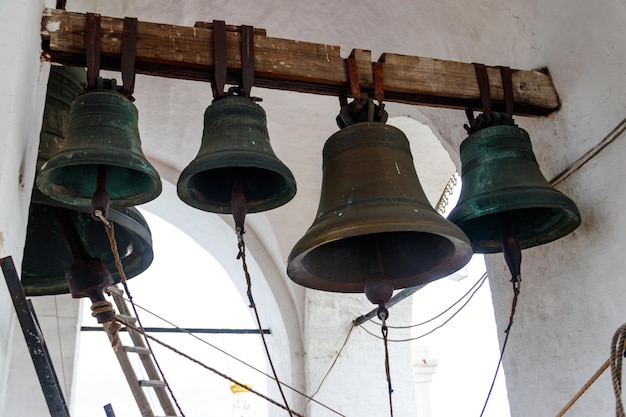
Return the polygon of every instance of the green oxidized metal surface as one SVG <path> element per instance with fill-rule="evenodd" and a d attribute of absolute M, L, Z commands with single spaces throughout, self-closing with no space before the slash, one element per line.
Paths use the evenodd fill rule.
<path fill-rule="evenodd" d="M 231 213 L 231 203 L 233 179 L 237 177 L 242 179 L 247 209 L 249 213 L 261 212 L 281 206 L 291 200 L 296 192 L 296 181 L 289 168 L 277 158 L 270 144 L 265 113 L 261 107 L 245 97 L 236 95 L 228 95 L 208 106 L 204 116 L 204 128 L 201 146 L 196 157 L 181 173 L 177 186 L 178 195 L 185 203 L 201 210 L 218 213 Z"/>
<path fill-rule="evenodd" d="M 457 205 L 447 218 L 458 225 L 468 236 L 476 253 L 493 253 L 502 251 L 502 214 L 506 213 L 513 226 L 513 231 L 522 249 L 547 243 L 569 234 L 581 223 L 580 214 L 574 202 L 562 193 L 551 186 L 541 172 L 533 152 L 529 136 L 526 131 L 516 126 L 492 126 L 475 132 L 465 139 L 460 148 L 462 167 L 462 190 Z"/>
<path fill-rule="evenodd" d="M 56 200 L 78 207 L 90 207 L 91 198 L 96 188 L 97 170 L 98 166 L 106 166 L 106 187 L 113 207 L 125 207 L 139 205 L 155 198 L 161 193 L 161 182 L 158 174 L 143 154 L 137 125 L 138 115 L 136 107 L 123 95 L 115 91 L 115 82 L 108 84 L 105 80 L 100 82 L 100 88 L 81 95 L 72 103 L 68 130 L 61 150 L 44 164 L 37 179 L 37 186 L 45 194 Z"/>

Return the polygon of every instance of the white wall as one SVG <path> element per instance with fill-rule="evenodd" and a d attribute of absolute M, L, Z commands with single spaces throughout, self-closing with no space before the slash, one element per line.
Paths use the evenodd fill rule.
<path fill-rule="evenodd" d="M 27 215 L 34 175 L 37 148 L 47 80 L 48 66 L 40 63 L 40 35 L 39 30 L 43 1 L 20 1 L 16 2 L 1 2 L 0 7 L 0 70 L 3 81 L 0 86 L 0 164 L 0 257 L 12 256 L 18 270 L 21 262 L 26 230 Z M 15 315 L 3 279 L 0 285 L 0 415 L 18 415 L 10 411 L 11 387 L 23 377 L 32 378 L 35 372 L 17 372 L 9 371 L 14 349 L 26 349 L 19 327 L 15 330 Z M 41 403 L 34 394 L 32 401 L 26 401 L 20 411 L 20 415 L 46 415 L 47 407 L 41 408 Z M 22 338 L 22 345 L 12 343 L 12 332 Z M 31 387 L 37 388 L 38 382 L 31 380 Z M 29 369 L 33 369 L 31 361 Z"/>

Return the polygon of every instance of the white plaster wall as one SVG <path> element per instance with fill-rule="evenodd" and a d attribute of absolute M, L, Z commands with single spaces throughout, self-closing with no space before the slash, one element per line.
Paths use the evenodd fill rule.
<path fill-rule="evenodd" d="M 0 86 L 0 257 L 12 256 L 18 270 L 22 257 L 30 195 L 33 182 L 37 149 L 49 65 L 40 63 L 40 41 L 39 24 L 44 1 L 1 2 L 0 7 L 0 71 L 3 81 Z M 13 359 L 21 354 L 13 350 L 25 349 L 25 342 L 21 348 L 13 344 L 13 334 L 23 338 L 19 329 L 14 329 L 16 320 L 3 278 L 0 287 L 0 415 L 45 415 L 47 408 L 38 398 L 44 399 L 37 392 L 38 382 L 28 370 L 33 370 L 32 362 L 24 364 L 24 368 L 14 372 L 11 366 Z M 10 411 L 9 400 L 12 396 L 11 388 L 21 381 L 29 381 L 31 395 L 17 414 Z"/>
<path fill-rule="evenodd" d="M 582 226 L 571 235 L 557 242 L 524 251 L 522 264 L 523 284 L 517 314 L 504 361 L 512 416 L 555 416 L 608 357 L 611 337 L 615 329 L 626 320 L 626 306 L 622 297 L 626 290 L 624 248 L 624 201 L 623 162 L 626 149 L 623 135 L 586 165 L 557 187 L 576 201 L 582 216 Z M 626 74 L 623 21 L 626 16 L 625 2 L 538 1 L 525 3 L 519 10 L 520 34 L 529 44 L 520 52 L 529 65 L 546 65 L 551 71 L 563 108 L 549 119 L 535 120 L 518 119 L 518 123 L 529 130 L 538 160 L 547 178 L 551 178 L 596 144 L 626 116 L 626 99 L 624 85 Z M 612 415 L 615 409 L 609 374 L 607 372 L 573 407 L 566 416 Z M 498 255 L 487 258 L 501 336 L 508 320 L 511 291 L 503 265 Z"/>

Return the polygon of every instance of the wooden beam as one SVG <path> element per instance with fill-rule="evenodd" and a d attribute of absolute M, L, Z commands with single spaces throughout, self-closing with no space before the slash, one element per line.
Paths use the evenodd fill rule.
<path fill-rule="evenodd" d="M 254 31 L 255 86 L 306 93 L 329 95 L 350 95 L 346 60 L 340 56 L 340 48 L 336 46 L 269 37 L 262 28 Z M 385 100 L 420 105 L 464 109 L 469 108 L 481 110 L 480 97 L 473 64 L 427 58 L 386 53 L 379 57 L 384 66 Z M 193 27 L 144 22 L 138 22 L 136 73 L 172 78 L 205 81 L 211 81 L 214 62 L 212 24 L 199 22 Z M 55 9 L 45 9 L 42 20 L 42 59 L 59 64 L 85 66 L 85 47 L 86 15 Z M 559 98 L 547 71 L 531 70 L 512 70 L 515 114 L 530 116 L 542 116 L 550 114 L 559 108 Z M 120 62 L 123 19 L 102 16 L 102 69 L 120 71 Z M 227 49 L 228 83 L 238 84 L 241 72 L 240 31 L 238 27 L 228 25 L 226 37 Z M 373 76 L 370 52 L 356 49 L 350 55 L 356 59 L 362 91 L 373 96 Z M 503 112 L 503 91 L 498 67 L 488 67 L 490 87 L 494 110 Z"/>

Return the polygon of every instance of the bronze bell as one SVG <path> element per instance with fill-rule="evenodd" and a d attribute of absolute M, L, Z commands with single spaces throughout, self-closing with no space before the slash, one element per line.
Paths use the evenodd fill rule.
<path fill-rule="evenodd" d="M 135 206 L 149 201 L 157 197 L 161 191 L 161 182 L 158 174 L 143 154 L 140 144 L 137 109 L 128 98 L 117 92 L 116 80 L 99 79 L 97 88 L 78 97 L 71 105 L 69 127 L 61 150 L 43 165 L 36 182 L 39 189 L 45 194 L 56 200 L 78 207 L 89 207 L 99 178 L 99 171 L 105 175 L 106 189 L 113 207 Z"/>
<path fill-rule="evenodd" d="M 474 251 L 478 253 L 494 253 L 502 251 L 503 215 L 510 223 L 511 231 L 518 241 L 521 249 L 532 247 L 550 242 L 568 234 L 578 227 L 581 221 L 580 214 L 574 202 L 562 193 L 552 187 L 542 174 L 534 155 L 528 133 L 516 125 L 496 125 L 479 130 L 473 133 L 462 142 L 460 152 L 462 167 L 462 190 L 457 205 L 447 218 L 462 229 L 470 239 Z"/>
<path fill-rule="evenodd" d="M 241 95 L 237 95 L 232 88 L 228 95 L 211 104 L 206 110 L 204 117 L 204 128 L 201 146 L 196 157 L 181 173 L 177 186 L 177 192 L 182 201 L 191 206 L 202 210 L 216 213 L 229 214 L 233 212 L 231 205 L 234 181 L 241 181 L 244 195 L 246 211 L 250 213 L 266 211 L 282 205 L 291 200 L 296 192 L 296 183 L 293 174 L 276 156 L 270 144 L 265 112 L 259 105 Z"/>
<path fill-rule="evenodd" d="M 376 122 L 359 122 L 342 129 L 329 138 L 323 149 L 323 179 L 319 207 L 313 224 L 293 248 L 288 259 L 288 276 L 297 283 L 313 289 L 341 292 L 366 292 L 370 301 L 379 304 L 386 302 L 391 290 L 424 284 L 455 272 L 468 262 L 472 254 L 470 243 L 461 230 L 436 212 L 429 203 L 419 182 L 406 136 L 397 128 Z M 380 292 L 388 295 L 379 298 Z"/>
<path fill-rule="evenodd" d="M 102 224 L 93 220 L 87 208 L 76 208 L 54 200 L 44 195 L 34 186 L 30 205 L 21 276 L 22 285 L 27 296 L 62 294 L 69 291 L 66 275 L 73 263 L 73 257 L 60 219 L 70 221 L 70 227 L 77 234 L 70 245 L 83 247 L 90 254 L 101 258 L 109 271 L 113 274 L 112 282 L 119 282 L 120 279 L 111 250 L 109 241 Z M 85 78 L 84 68 L 60 67 L 52 66 L 50 72 L 39 147 L 37 170 L 61 149 L 69 123 L 69 113 L 72 102 L 82 91 L 81 83 Z M 122 208 L 109 211 L 109 219 L 116 224 L 116 237 L 120 257 L 128 278 L 134 277 L 147 269 L 153 259 L 151 234 L 145 219 L 135 208 Z M 90 283 L 78 283 L 84 288 L 91 287 Z"/>

